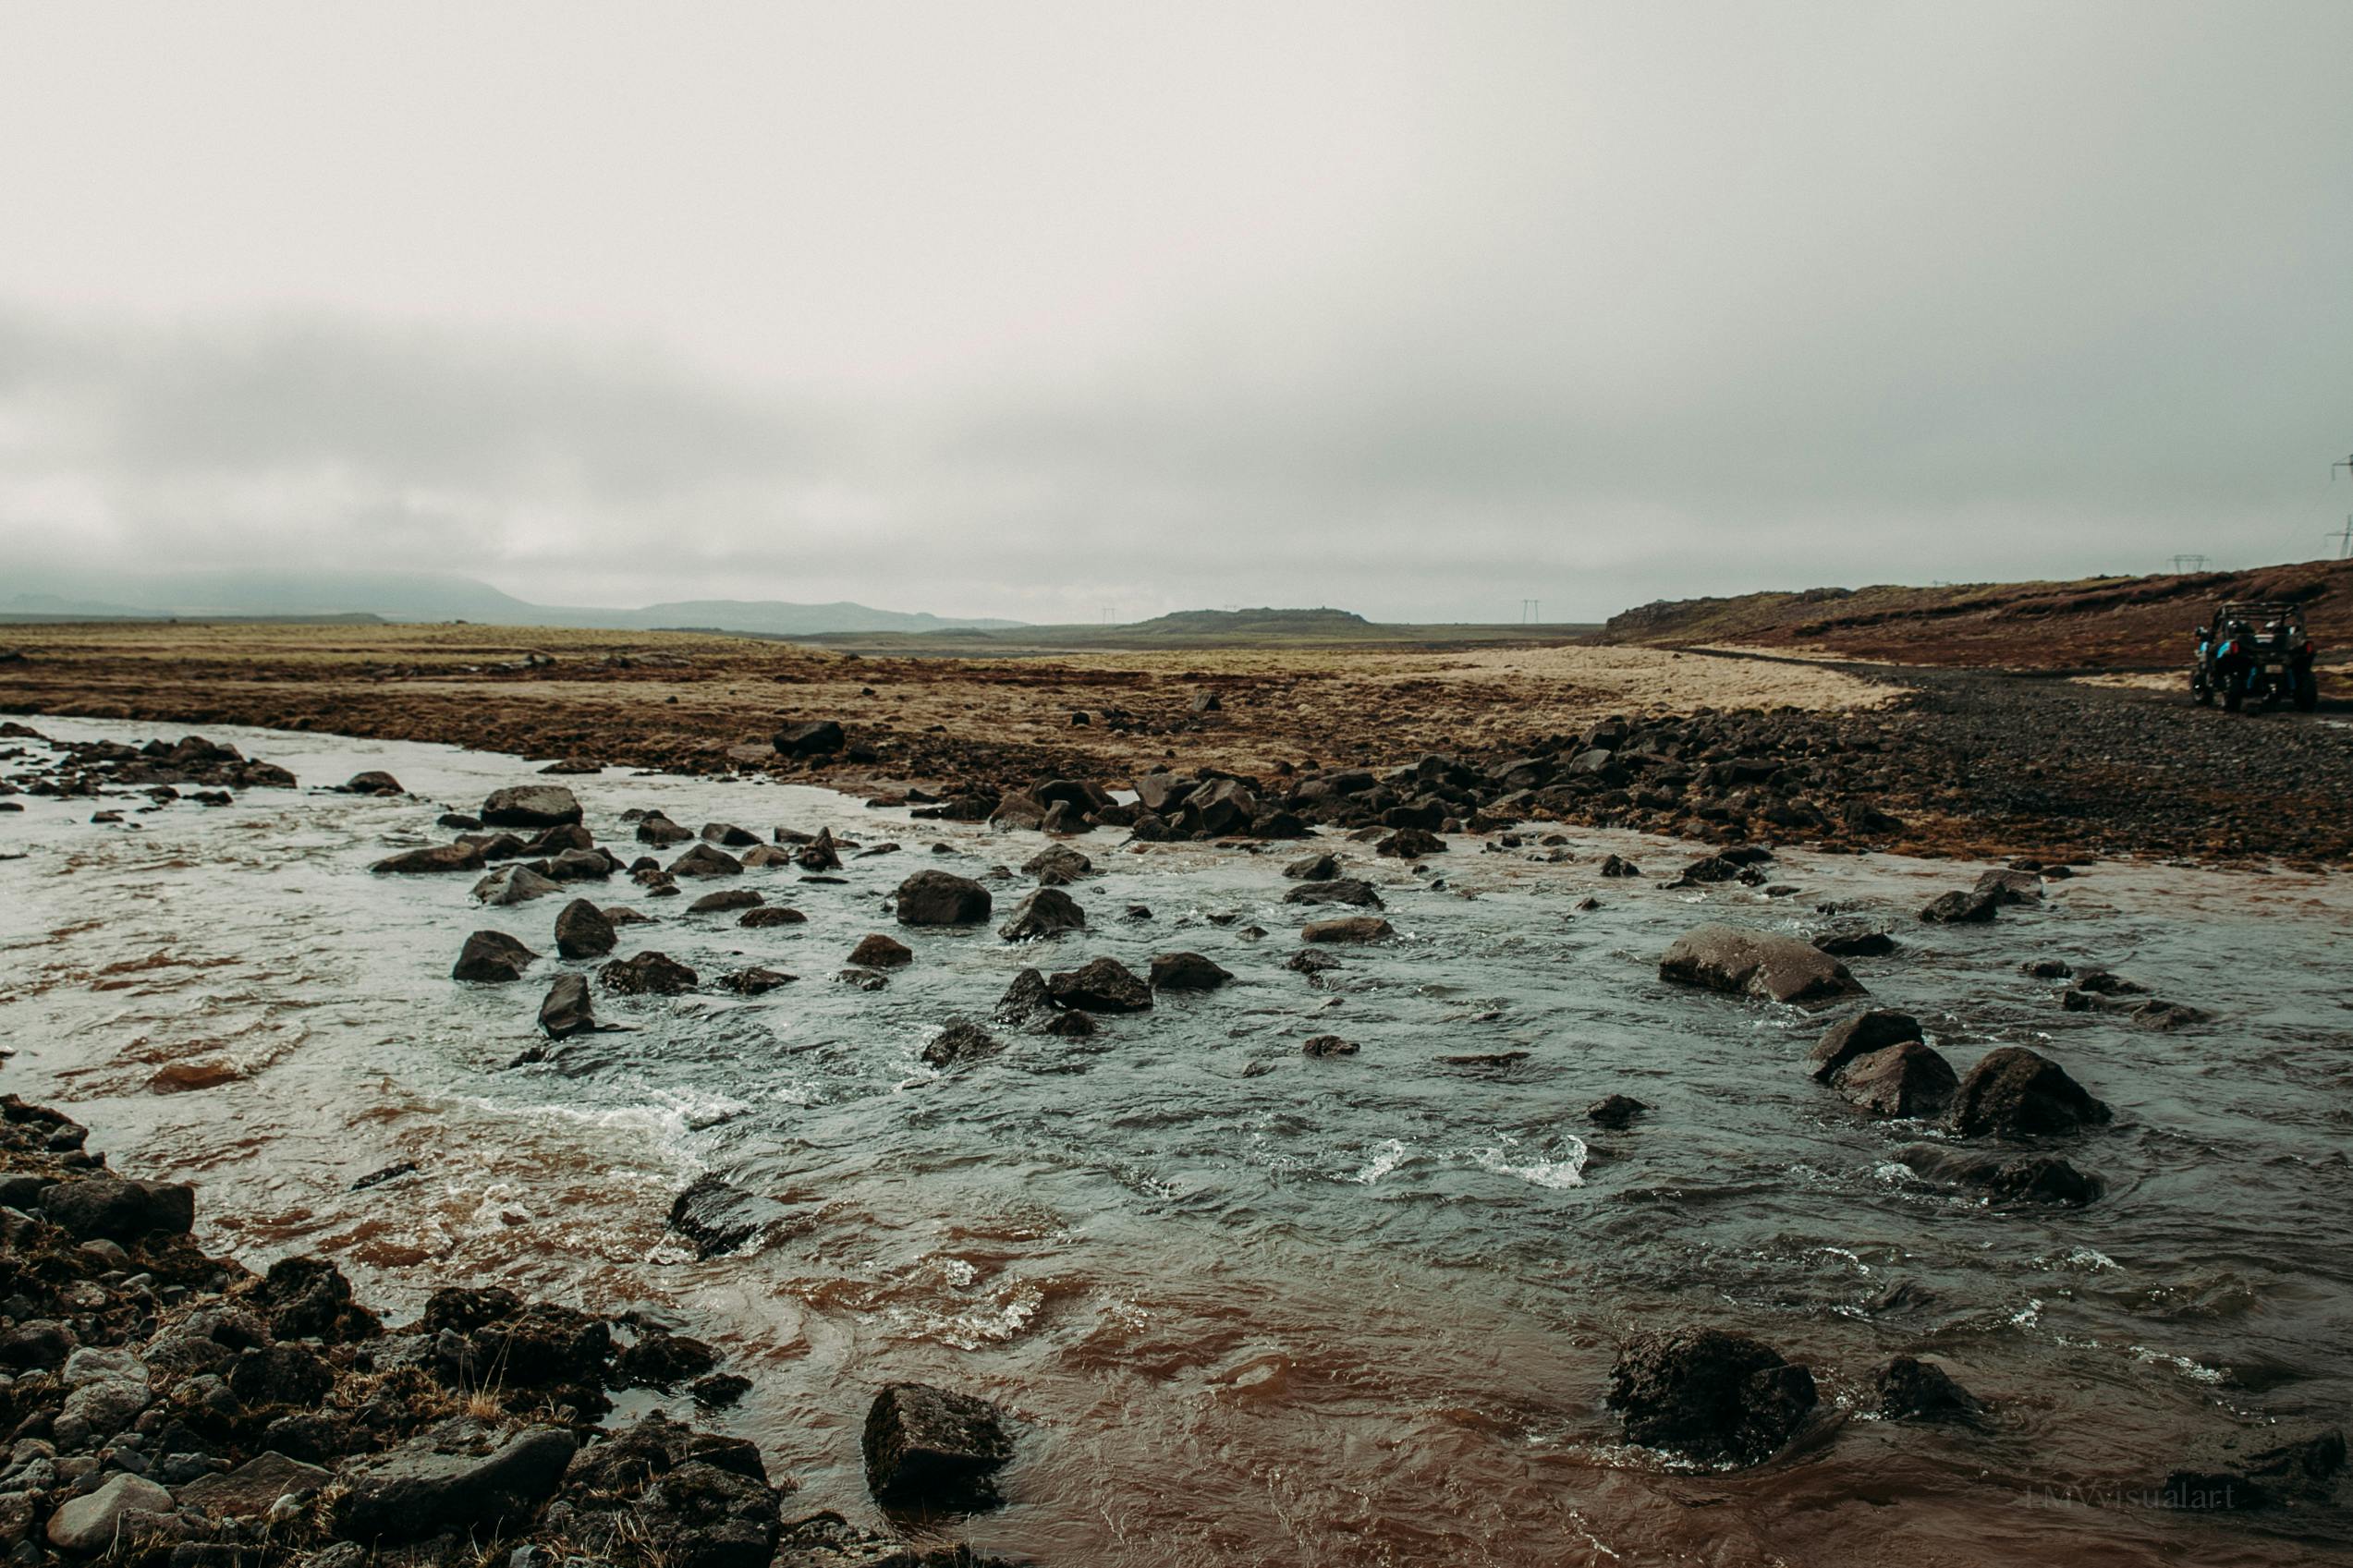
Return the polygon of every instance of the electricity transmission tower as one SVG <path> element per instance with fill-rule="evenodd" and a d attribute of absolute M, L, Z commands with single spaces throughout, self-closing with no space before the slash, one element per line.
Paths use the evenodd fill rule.
<path fill-rule="evenodd" d="M 1522 625 L 1534 624 L 1540 622 L 1541 600 L 1533 598 L 1523 598 L 1521 602 L 1522 609 Z"/>
<path fill-rule="evenodd" d="M 2323 535 L 2324 539 L 2336 540 L 2340 544 L 2339 559 L 2353 558 L 2353 515 L 2348 515 L 2346 528 Z"/>
<path fill-rule="evenodd" d="M 2174 573 L 2201 572 L 2205 569 L 2209 557 L 2201 553 L 2177 553 L 2171 558 Z"/>

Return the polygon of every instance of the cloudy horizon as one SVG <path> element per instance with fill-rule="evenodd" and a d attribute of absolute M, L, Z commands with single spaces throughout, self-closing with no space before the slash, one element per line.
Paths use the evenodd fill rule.
<path fill-rule="evenodd" d="M 1234 603 L 1330 604 L 1392 620 L 1593 619 L 1648 599 L 1779 588 L 2157 571 L 2180 552 L 2229 566 L 2317 556 L 2353 503 L 2327 465 L 2353 451 L 2353 7 L 2323 1 L 2217 5 L 1323 6 L 621 8 L 15 7 L 0 31 L 0 534 L 17 576 L 240 568 L 458 572 L 543 604 L 775 598 L 1051 623 Z"/>

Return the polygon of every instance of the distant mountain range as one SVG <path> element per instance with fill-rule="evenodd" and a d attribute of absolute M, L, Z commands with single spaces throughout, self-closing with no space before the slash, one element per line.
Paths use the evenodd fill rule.
<path fill-rule="evenodd" d="M 634 609 L 542 605 L 520 600 L 478 580 L 450 574 L 235 572 L 213 571 L 174 574 L 19 574 L 17 581 L 31 585 L 0 600 L 0 618 L 303 617 L 371 614 L 391 621 L 445 621 L 622 630 L 690 628 L 779 636 L 1010 628 L 1021 622 L 881 610 L 847 602 L 814 604 L 775 601 L 699 600 L 659 603 Z"/>

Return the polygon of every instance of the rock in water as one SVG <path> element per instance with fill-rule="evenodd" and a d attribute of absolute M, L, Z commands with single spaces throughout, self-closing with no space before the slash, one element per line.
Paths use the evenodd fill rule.
<path fill-rule="evenodd" d="M 1153 991 L 1207 991 L 1222 987 L 1234 978 L 1231 973 L 1201 954 L 1186 952 L 1153 956 L 1150 966 L 1150 984 Z"/>
<path fill-rule="evenodd" d="M 517 939 L 496 930 L 480 930 L 469 935 L 451 973 L 454 979 L 484 983 L 505 983 L 519 979 L 538 955 Z"/>
<path fill-rule="evenodd" d="M 2036 873 L 2015 869 L 1994 869 L 1981 874 L 1970 890 L 1972 893 L 1990 897 L 2002 906 L 2022 905 L 2040 901 L 2045 896 L 2042 880 Z"/>
<path fill-rule="evenodd" d="M 803 758 L 830 755 L 842 749 L 845 743 L 845 733 L 842 724 L 833 721 L 816 721 L 785 725 L 774 734 L 773 743 L 779 755 L 791 758 Z"/>
<path fill-rule="evenodd" d="M 796 908 L 778 906 L 764 906 L 749 909 L 737 922 L 738 926 L 747 929 L 762 929 L 806 923 L 807 916 Z"/>
<path fill-rule="evenodd" d="M 1016 907 L 1010 918 L 998 930 L 1001 938 L 1011 942 L 1046 938 L 1086 928 L 1085 911 L 1067 894 L 1055 886 L 1042 886 L 1025 896 Z"/>
<path fill-rule="evenodd" d="M 1874 1008 L 1843 1020 L 1832 1027 L 1812 1048 L 1808 1059 L 1808 1069 L 1816 1081 L 1827 1083 L 1853 1060 L 1891 1046 L 1924 1039 L 1920 1026 L 1915 1017 L 1894 1010 Z"/>
<path fill-rule="evenodd" d="M 763 895 L 757 891 L 744 888 L 735 888 L 717 891 L 699 897 L 688 907 L 687 914 L 726 913 L 758 906 L 765 903 Z"/>
<path fill-rule="evenodd" d="M 500 789 L 487 797 L 479 815 L 486 826 L 540 828 L 581 823 L 583 814 L 579 803 L 567 787 L 536 784 Z"/>
<path fill-rule="evenodd" d="M 928 869 L 912 874 L 900 883 L 896 893 L 896 916 L 900 924 L 952 926 L 985 923 L 993 907 L 990 893 L 977 881 L 946 872 Z"/>
<path fill-rule="evenodd" d="M 966 1510 L 995 1502 L 994 1476 L 1011 1458 L 1013 1445 L 993 1404 L 972 1396 L 927 1385 L 902 1383 L 886 1386 L 872 1404 L 864 1428 L 862 1446 L 870 1489 L 878 1501 Z"/>
<path fill-rule="evenodd" d="M 538 1024 L 551 1039 L 560 1040 L 596 1029 L 589 987 L 585 977 L 575 973 L 558 977 L 547 992 L 539 1010 Z"/>
<path fill-rule="evenodd" d="M 381 771 L 366 771 L 354 775 L 343 784 L 335 787 L 337 792 L 349 794 L 395 796 L 404 793 L 396 778 L 388 772 Z"/>
<path fill-rule="evenodd" d="M 1001 1042 L 977 1024 L 959 1019 L 953 1022 L 929 1041 L 922 1051 L 922 1061 L 934 1067 L 946 1067 L 959 1063 L 981 1059 L 1002 1050 Z"/>
<path fill-rule="evenodd" d="M 1341 867 L 1339 861 L 1332 855 L 1325 853 L 1303 857 L 1286 864 L 1281 874 L 1286 879 L 1310 882 L 1329 882 L 1339 879 Z"/>
<path fill-rule="evenodd" d="M 1715 1330 L 1682 1329 L 1640 1334 L 1623 1348 L 1614 1367 L 1606 1404 L 1619 1412 L 1629 1441 L 1680 1453 L 1711 1463 L 1753 1464 L 1770 1456 L 1790 1439 L 1817 1401 L 1811 1374 L 1752 1336 Z"/>
<path fill-rule="evenodd" d="M 1919 1145 L 1901 1149 L 1895 1158 L 1926 1182 L 1976 1188 L 1994 1201 L 2025 1201 L 2079 1206 L 2096 1200 L 2104 1190 L 2101 1180 L 2059 1157 L 2043 1155 L 2007 1160 L 1973 1155 L 1942 1145 Z"/>
<path fill-rule="evenodd" d="M 665 869 L 669 876 L 696 878 L 738 875 L 743 871 L 742 864 L 734 857 L 708 844 L 697 844 L 694 847 L 685 852 Z"/>
<path fill-rule="evenodd" d="M 509 906 L 536 898 L 561 893 L 561 884 L 527 865 L 515 864 L 506 866 L 484 878 L 473 887 L 471 895 L 487 906 Z"/>
<path fill-rule="evenodd" d="M 1872 1376 L 1881 1415 L 1896 1419 L 1950 1419 L 1978 1415 L 1984 1407 L 1938 1365 L 1908 1356 L 1898 1356 L 1881 1366 Z"/>
<path fill-rule="evenodd" d="M 1671 946 L 1660 964 L 1660 978 L 1670 982 L 1786 1003 L 1814 1003 L 1865 991 L 1840 962 L 1801 939 L 1713 922 L 1685 934 Z"/>
<path fill-rule="evenodd" d="M 1652 1108 L 1646 1103 L 1622 1094 L 1613 1093 L 1589 1106 L 1586 1113 L 1588 1120 L 1596 1125 L 1611 1130 L 1624 1130 L 1637 1117 Z"/>
<path fill-rule="evenodd" d="M 1093 867 L 1090 857 L 1067 845 L 1052 845 L 1022 864 L 1022 871 L 1036 878 L 1042 887 L 1063 885 L 1079 880 L 1091 873 Z"/>
<path fill-rule="evenodd" d="M 675 995 L 692 989 L 700 982 L 697 972 L 659 952 L 649 951 L 626 959 L 610 961 L 598 971 L 600 980 L 607 990 L 622 995 Z"/>
<path fill-rule="evenodd" d="M 347 1466 L 339 1477 L 346 1490 L 334 1508 L 332 1525 L 335 1537 L 362 1543 L 399 1543 L 455 1532 L 494 1529 L 529 1519 L 554 1494 L 577 1447 L 571 1434 L 558 1428 L 532 1427 L 510 1435 L 474 1417 L 459 1416 L 444 1421 L 419 1437 Z"/>
<path fill-rule="evenodd" d="M 1832 1087 L 1849 1101 L 1879 1115 L 1902 1118 L 1927 1118 L 1941 1115 L 1952 1101 L 1957 1081 L 1953 1069 L 1939 1053 L 1920 1040 L 1908 1040 L 1857 1057 L 1840 1069 L 1832 1080 Z"/>
<path fill-rule="evenodd" d="M 2085 1125 L 2107 1123 L 2112 1114 L 2108 1107 L 2087 1092 L 2053 1061 L 2023 1047 L 2007 1046 L 1988 1052 L 1959 1083 L 1953 1100 L 1950 1121 L 1954 1132 L 1964 1136 L 1990 1136 L 2012 1138 L 2070 1133 Z"/>
<path fill-rule="evenodd" d="M 853 966 L 879 969 L 899 967 L 910 964 L 913 956 L 911 950 L 895 939 L 882 933 L 872 933 L 862 939 L 852 951 L 847 961 Z"/>
<path fill-rule="evenodd" d="M 1311 1037 L 1302 1042 L 1301 1054 L 1311 1057 L 1321 1059 L 1357 1054 L 1359 1050 L 1359 1044 L 1335 1035 L 1325 1034 Z"/>
<path fill-rule="evenodd" d="M 459 843 L 426 847 L 393 855 L 372 864 L 369 869 L 375 874 L 423 874 L 482 869 L 486 863 L 481 848 L 471 844 Z"/>
<path fill-rule="evenodd" d="M 1394 930 L 1386 920 L 1377 917 L 1362 916 L 1311 922 L 1302 928 L 1301 940 L 1310 942 L 1335 943 L 1367 943 L 1383 940 L 1394 934 Z"/>
<path fill-rule="evenodd" d="M 1948 893 L 1938 897 L 1921 909 L 1919 918 L 1925 922 L 1940 924 L 1960 924 L 1985 923 L 1994 920 L 2004 901 L 1992 893 L 1972 891 Z"/>
<path fill-rule="evenodd" d="M 1055 1005 L 1096 1013 L 1122 1013 L 1147 1010 L 1152 1005 L 1151 991 L 1146 983 L 1113 958 L 1097 957 L 1075 971 L 1053 974 L 1045 983 Z"/>
<path fill-rule="evenodd" d="M 1335 903 L 1376 909 L 1384 907 L 1372 885 L 1358 878 L 1304 881 L 1286 893 L 1286 904 L 1316 905 Z"/>
<path fill-rule="evenodd" d="M 588 899 L 574 899 L 560 911 L 555 923 L 555 937 L 559 954 L 567 961 L 601 957 L 611 953 L 618 941 L 613 923 Z"/>
<path fill-rule="evenodd" d="M 2166 1475 L 2160 1495 L 2165 1506 L 2185 1511 L 2233 1511 L 2301 1503 L 2327 1503 L 2347 1461 L 2347 1440 L 2341 1428 L 2308 1423 L 2248 1428 L 2203 1442 Z"/>

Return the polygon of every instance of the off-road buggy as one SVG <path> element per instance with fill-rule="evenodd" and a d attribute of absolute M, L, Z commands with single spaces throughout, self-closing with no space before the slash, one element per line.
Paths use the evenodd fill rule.
<path fill-rule="evenodd" d="M 2226 602 L 2218 606 L 2210 623 L 2196 628 L 2197 650 L 2191 676 L 2191 696 L 2199 705 L 2211 705 L 2218 697 L 2227 711 L 2268 711 L 2287 700 L 2301 711 L 2310 711 L 2317 706 L 2317 683 L 2313 666 L 2314 651 L 2299 605 L 2282 602 Z"/>

